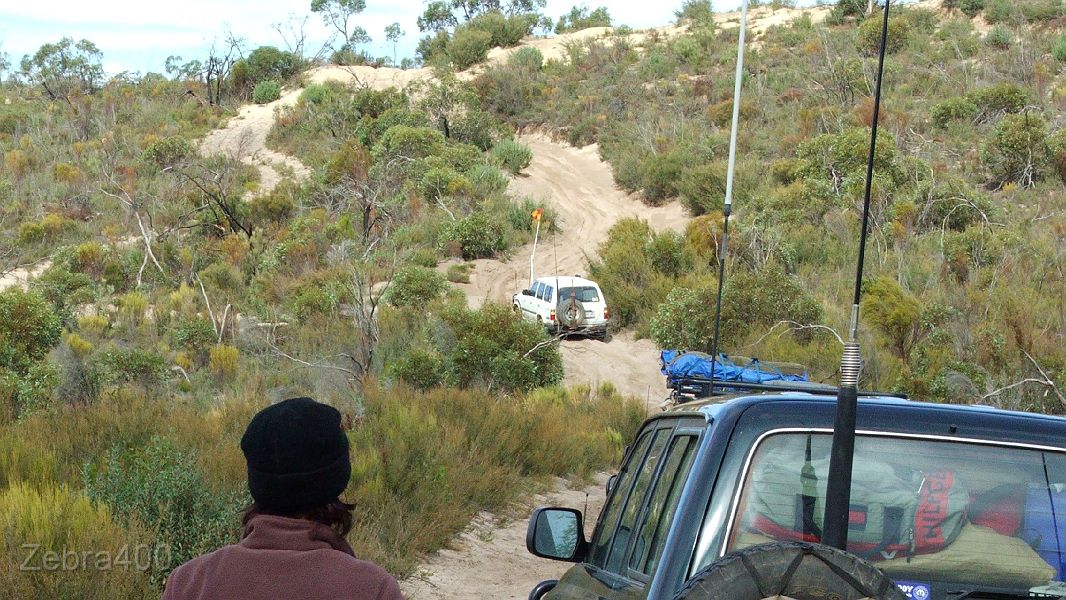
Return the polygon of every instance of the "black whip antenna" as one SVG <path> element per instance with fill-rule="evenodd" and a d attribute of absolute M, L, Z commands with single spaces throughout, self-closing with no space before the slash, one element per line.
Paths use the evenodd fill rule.
<path fill-rule="evenodd" d="M 862 362 L 857 335 L 872 183 L 881 98 L 883 72 L 887 41 L 890 0 L 884 0 L 878 64 L 864 194 L 862 222 L 853 299 L 851 310 L 848 340 L 845 344 L 840 366 L 840 379 L 826 496 L 822 543 L 844 550 L 847 546 L 851 487 L 855 440 L 858 380 L 862 366 Z"/>
<path fill-rule="evenodd" d="M 743 77 L 743 67 L 745 51 L 745 41 L 748 7 L 748 0 L 743 0 L 742 5 L 739 33 L 732 116 L 725 199 L 722 212 L 723 218 L 721 247 L 719 254 L 719 268 L 716 305 L 713 328 L 711 351 L 712 360 L 709 387 L 709 391 L 713 396 L 714 390 L 715 369 L 719 350 L 719 341 L 720 323 L 728 245 L 728 228 L 731 211 L 738 129 L 739 123 L 741 92 Z"/>

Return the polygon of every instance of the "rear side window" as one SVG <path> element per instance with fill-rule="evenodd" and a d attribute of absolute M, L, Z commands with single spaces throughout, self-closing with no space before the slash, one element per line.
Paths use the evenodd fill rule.
<path fill-rule="evenodd" d="M 548 302 L 551 302 L 553 293 L 554 290 L 552 286 L 548 285 L 545 288 L 544 295 L 542 299 Z"/>
<path fill-rule="evenodd" d="M 636 542 L 629 564 L 630 570 L 642 575 L 650 576 L 657 566 L 684 487 L 694 459 L 698 437 L 690 435 L 683 435 L 673 438 L 662 470 L 648 504 L 637 535 Z"/>
<path fill-rule="evenodd" d="M 653 437 L 658 433 L 660 437 L 666 436 L 662 430 L 657 431 L 649 430 L 643 433 L 635 443 L 628 460 L 619 472 L 611 495 L 599 521 L 598 529 L 592 542 L 589 562 L 603 568 L 623 509 L 632 489 L 634 477 L 639 471 Z"/>
<path fill-rule="evenodd" d="M 622 510 L 616 533 L 607 557 L 604 568 L 609 571 L 622 574 L 628 549 L 633 540 L 634 532 L 639 525 L 638 518 L 644 505 L 656 470 L 663 455 L 669 435 L 669 430 L 659 430 L 652 442 L 648 452 L 636 475 L 633 487 Z"/>
<path fill-rule="evenodd" d="M 943 582 L 957 590 L 974 586 L 1026 590 L 1066 578 L 1066 456 L 1062 452 L 951 441 L 860 435 L 856 440 L 849 522 L 849 550 L 871 561 L 896 581 Z M 832 435 L 820 433 L 781 433 L 767 437 L 755 451 L 745 478 L 727 551 L 775 540 L 820 540 Z"/>

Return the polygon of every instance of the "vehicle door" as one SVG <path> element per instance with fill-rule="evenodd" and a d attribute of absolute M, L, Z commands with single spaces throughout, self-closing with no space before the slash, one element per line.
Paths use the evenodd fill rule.
<path fill-rule="evenodd" d="M 539 304 L 537 298 L 537 294 L 544 284 L 540 282 L 534 282 L 529 289 L 532 295 L 519 294 L 519 305 L 524 317 L 532 320 L 536 320 L 538 312 Z"/>
<path fill-rule="evenodd" d="M 603 599 L 616 600 L 644 598 L 652 575 L 656 570 L 696 453 L 702 428 L 685 426 L 685 422 L 677 419 L 660 419 L 649 424 L 639 436 L 618 475 L 589 545 L 589 555 L 584 563 L 577 565 L 567 573 L 548 597 L 562 599 Z"/>

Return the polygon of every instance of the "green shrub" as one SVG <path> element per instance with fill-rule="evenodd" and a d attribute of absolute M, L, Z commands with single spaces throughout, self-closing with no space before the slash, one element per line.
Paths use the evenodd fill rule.
<path fill-rule="evenodd" d="M 428 127 L 414 127 L 403 125 L 396 125 L 385 131 L 380 141 L 373 149 L 373 153 L 380 161 L 386 161 L 396 157 L 415 158 L 420 158 L 441 153 L 445 142 L 443 135 L 438 130 Z"/>
<path fill-rule="evenodd" d="M 468 28 L 478 30 L 489 34 L 489 47 L 510 47 L 519 43 L 524 36 L 531 32 L 536 20 L 534 15 L 519 14 L 506 16 L 498 10 L 489 10 L 472 19 L 458 29 L 452 43 L 453 45 L 463 30 Z"/>
<path fill-rule="evenodd" d="M 985 19 L 990 23 L 995 24 L 1005 23 L 1011 20 L 1015 13 L 1015 9 L 1014 0 L 986 0 L 984 10 Z"/>
<path fill-rule="evenodd" d="M 985 4 L 985 0 L 961 0 L 960 7 L 963 13 L 972 18 L 976 16 L 980 11 L 984 9 Z"/>
<path fill-rule="evenodd" d="M 732 340 L 735 344 L 750 333 L 766 330 L 784 319 L 805 325 L 821 323 L 823 312 L 820 304 L 802 285 L 798 278 L 786 273 L 780 264 L 770 263 L 757 270 L 737 270 L 725 283 L 722 313 L 721 334 L 723 341 Z M 792 335 L 803 342 L 809 339 L 810 334 L 799 330 Z"/>
<path fill-rule="evenodd" d="M 283 51 L 271 46 L 262 46 L 252 51 L 245 60 L 248 68 L 248 76 L 250 81 L 257 84 L 263 81 L 271 80 L 276 81 L 287 81 L 302 71 L 306 65 L 306 61 L 299 56 L 291 52 Z"/>
<path fill-rule="evenodd" d="M 526 146 L 512 139 L 506 139 L 499 142 L 494 146 L 491 152 L 492 157 L 501 165 L 513 174 L 517 174 L 524 169 L 531 163 L 533 156 L 532 151 Z"/>
<path fill-rule="evenodd" d="M 492 34 L 482 30 L 469 27 L 460 27 L 447 45 L 447 55 L 457 70 L 464 70 L 477 63 L 483 62 L 487 57 L 488 51 L 492 46 Z"/>
<path fill-rule="evenodd" d="M 136 384 L 147 390 L 157 389 L 167 378 L 169 374 L 168 364 L 164 357 L 154 352 L 133 348 L 114 347 L 105 351 L 97 357 L 94 368 L 98 370 L 102 383 L 110 385 L 118 385 L 131 383 Z"/>
<path fill-rule="evenodd" d="M 444 358 L 435 350 L 416 349 L 410 351 L 395 361 L 388 365 L 388 374 L 419 390 L 426 390 L 443 385 L 447 374 Z"/>
<path fill-rule="evenodd" d="M 1027 21 L 1051 21 L 1060 17 L 1066 15 L 1066 9 L 1061 0 L 1030 0 L 1029 2 L 1021 3 L 1018 7 Z"/>
<path fill-rule="evenodd" d="M 697 289 L 676 286 L 657 308 L 650 324 L 651 337 L 660 348 L 696 351 L 711 351 L 713 336 L 713 318 L 707 318 L 707 314 L 713 312 L 716 301 L 716 286 L 709 284 Z"/>
<path fill-rule="evenodd" d="M 425 36 L 420 39 L 416 49 L 416 53 L 423 63 L 432 64 L 448 56 L 448 49 L 451 39 L 451 35 L 445 30 L 441 30 L 432 35 Z"/>
<path fill-rule="evenodd" d="M 978 107 L 972 100 L 967 97 L 956 97 L 937 103 L 932 107 L 931 114 L 933 121 L 938 127 L 945 128 L 953 121 L 958 120 L 968 120 L 972 121 L 978 114 Z"/>
<path fill-rule="evenodd" d="M 205 318 L 180 318 L 174 326 L 171 332 L 171 338 L 175 347 L 203 354 L 208 348 L 217 342 L 217 335 L 210 321 Z"/>
<path fill-rule="evenodd" d="M 885 277 L 879 277 L 864 283 L 861 305 L 861 313 L 864 319 L 872 323 L 885 337 L 899 358 L 907 358 L 918 324 L 918 318 L 921 306 L 917 298 L 893 280 Z"/>
<path fill-rule="evenodd" d="M 394 306 L 401 307 L 406 306 L 423 307 L 431 301 L 440 297 L 447 291 L 448 287 L 446 280 L 440 273 L 433 269 L 419 266 L 408 266 L 398 270 L 394 276 L 385 296 L 386 301 Z"/>
<path fill-rule="evenodd" d="M 193 154 L 194 148 L 183 136 L 169 136 L 151 143 L 145 150 L 142 155 L 143 159 L 161 166 L 168 166 L 173 165 Z"/>
<path fill-rule="evenodd" d="M 721 165 L 712 163 L 685 168 L 681 172 L 677 187 L 681 203 L 695 216 L 722 210 L 725 190 L 725 182 L 723 178 Z"/>
<path fill-rule="evenodd" d="M 278 100 L 281 92 L 280 84 L 275 81 L 262 81 L 256 84 L 252 96 L 252 100 L 257 104 L 266 104 Z"/>
<path fill-rule="evenodd" d="M 295 199 L 282 186 L 278 186 L 268 194 L 255 195 L 249 202 L 249 210 L 251 219 L 258 224 L 273 223 L 285 223 L 295 214 L 297 207 Z"/>
<path fill-rule="evenodd" d="M 455 343 L 448 357 L 452 381 L 463 387 L 476 385 L 511 391 L 526 390 L 556 384 L 562 380 L 562 363 L 557 344 L 541 344 L 549 339 L 542 325 L 526 320 L 514 313 L 509 305 L 490 303 L 475 311 L 461 308 L 448 312 L 445 317 L 455 337 Z"/>
<path fill-rule="evenodd" d="M 1057 38 L 1053 46 L 1052 51 L 1053 56 L 1060 62 L 1066 62 L 1066 34 L 1060 34 Z"/>
<path fill-rule="evenodd" d="M 299 101 L 307 104 L 318 105 L 324 105 L 331 101 L 332 97 L 332 89 L 328 86 L 320 84 L 308 84 L 300 94 Z"/>
<path fill-rule="evenodd" d="M 994 182 L 1001 184 L 1013 182 L 1023 186 L 1031 186 L 1045 175 L 1048 163 L 1047 148 L 1047 125 L 1043 118 L 1035 112 L 1025 112 L 1006 116 L 996 125 L 991 138 L 982 153 L 982 161 L 992 174 Z"/>
<path fill-rule="evenodd" d="M 1066 183 L 1066 128 L 1057 131 L 1049 136 L 1047 140 L 1048 155 L 1055 171 L 1062 180 Z"/>
<path fill-rule="evenodd" d="M 63 264 L 54 264 L 47 269 L 30 284 L 30 288 L 40 294 L 61 312 L 64 318 L 68 318 L 71 310 L 78 305 L 92 302 L 96 299 L 92 278 L 85 274 L 72 272 Z"/>
<path fill-rule="evenodd" d="M 476 165 L 470 171 L 466 173 L 466 177 L 470 182 L 473 187 L 474 192 L 479 196 L 484 198 L 496 195 L 502 193 L 507 189 L 509 181 L 506 175 L 497 168 L 491 165 Z"/>
<path fill-rule="evenodd" d="M 466 260 L 491 257 L 505 248 L 503 231 L 501 225 L 482 212 L 478 212 L 457 220 L 444 230 L 442 242 L 453 242 L 458 245 L 461 256 Z"/>
<path fill-rule="evenodd" d="M 19 375 L 26 373 L 30 367 L 43 358 L 47 352 L 59 342 L 63 324 L 54 309 L 39 293 L 24 291 L 16 287 L 0 292 L 0 368 L 9 370 Z"/>
<path fill-rule="evenodd" d="M 367 87 L 359 87 L 352 96 L 351 107 L 358 114 L 378 118 L 383 117 L 387 112 L 395 110 L 407 110 L 408 98 L 403 92 L 393 88 L 378 90 Z M 403 120 L 385 120 L 389 125 L 400 124 Z"/>
<path fill-rule="evenodd" d="M 446 274 L 446 277 L 449 282 L 467 284 L 471 282 L 470 273 L 474 266 L 474 263 L 456 263 L 448 266 Z"/>
<path fill-rule="evenodd" d="M 39 222 L 33 221 L 28 221 L 20 224 L 17 231 L 17 240 L 20 245 L 29 245 L 43 240 L 45 236 L 45 232 L 44 228 Z"/>
<path fill-rule="evenodd" d="M 858 27 L 856 44 L 859 51 L 869 56 L 875 56 L 879 53 L 882 24 L 882 20 L 878 18 L 871 18 L 863 21 Z M 889 19 L 886 53 L 893 54 L 905 48 L 909 40 L 910 34 L 910 23 L 903 17 L 893 17 Z"/>
<path fill-rule="evenodd" d="M 172 569 L 194 557 L 237 540 L 238 511 L 245 500 L 237 493 L 213 489 L 198 466 L 195 451 L 178 447 L 167 438 L 155 437 L 144 447 L 113 446 L 99 463 L 88 462 L 82 470 L 89 499 L 108 505 L 112 513 L 128 522 L 136 520 L 153 532 L 156 544 L 169 548 L 169 564 L 152 564 L 152 579 L 159 583 Z"/>
<path fill-rule="evenodd" d="M 457 141 L 472 145 L 482 151 L 488 151 L 498 139 L 507 133 L 505 128 L 495 116 L 483 110 L 469 108 L 451 121 L 451 137 Z"/>
<path fill-rule="evenodd" d="M 595 27 L 610 27 L 612 23 L 607 7 L 602 6 L 590 11 L 588 6 L 583 5 L 581 6 L 573 6 L 569 13 L 560 16 L 554 28 L 555 34 L 560 34 Z"/>
<path fill-rule="evenodd" d="M 991 47 L 1000 50 L 1004 50 L 1009 49 L 1013 42 L 1013 35 L 1008 28 L 1002 25 L 996 25 L 985 35 L 984 42 Z"/>
<path fill-rule="evenodd" d="M 537 48 L 531 47 L 525 47 L 517 50 L 508 58 L 508 65 L 527 73 L 534 73 L 540 70 L 544 61 L 542 53 Z"/>
<path fill-rule="evenodd" d="M 821 135 L 813 139 L 800 144 L 796 155 L 805 162 L 801 172 L 805 179 L 828 186 L 829 193 L 835 195 L 843 193 L 847 183 L 864 179 L 870 143 L 867 129 L 851 128 L 837 134 L 830 133 Z M 896 142 L 889 136 L 878 135 L 875 157 L 875 172 L 892 180 L 901 178 L 896 162 Z"/>
<path fill-rule="evenodd" d="M 687 21 L 692 29 L 703 28 L 714 29 L 715 25 L 712 4 L 711 0 L 684 0 L 680 9 L 674 12 L 679 25 Z"/>
<path fill-rule="evenodd" d="M 431 168 L 426 170 L 418 184 L 419 189 L 427 199 L 434 200 L 444 196 L 455 196 L 467 193 L 471 190 L 471 184 L 467 179 L 451 168 L 444 167 L 440 168 Z"/>
<path fill-rule="evenodd" d="M 668 230 L 654 235 L 651 241 L 646 248 L 646 253 L 653 268 L 660 273 L 672 277 L 679 277 L 689 272 L 693 267 L 691 255 L 686 251 L 684 236 L 677 232 Z"/>
<path fill-rule="evenodd" d="M 641 169 L 642 189 L 644 197 L 650 201 L 655 202 L 676 196 L 678 192 L 678 185 L 684 165 L 682 157 L 677 151 L 650 154 L 644 162 Z"/>
<path fill-rule="evenodd" d="M 976 105 L 978 110 L 976 120 L 986 122 L 994 120 L 1003 114 L 1016 113 L 1022 110 L 1028 104 L 1028 93 L 1015 83 L 1004 82 L 969 92 L 965 97 Z"/>

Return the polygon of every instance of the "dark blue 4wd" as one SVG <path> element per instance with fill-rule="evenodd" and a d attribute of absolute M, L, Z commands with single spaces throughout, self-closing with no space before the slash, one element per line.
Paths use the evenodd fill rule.
<path fill-rule="evenodd" d="M 553 599 L 594 599 L 740 597 L 723 588 L 708 596 L 694 591 L 711 566 L 724 561 L 756 570 L 744 549 L 775 541 L 794 548 L 819 540 L 835 411 L 834 396 L 791 391 L 778 393 L 753 393 L 684 404 L 649 419 L 626 451 L 619 473 L 610 480 L 608 498 L 590 541 L 584 539 L 581 513 L 573 509 L 541 508 L 531 517 L 527 546 L 535 555 L 578 563 L 557 582 L 543 582 L 530 597 Z M 865 397 L 859 403 L 850 510 L 848 517 L 848 552 L 887 576 L 895 586 L 887 596 L 929 599 L 1066 597 L 1066 419 L 983 407 L 930 404 L 885 397 Z M 843 576 L 854 569 L 833 566 Z M 835 597 L 825 591 L 812 597 Z"/>

